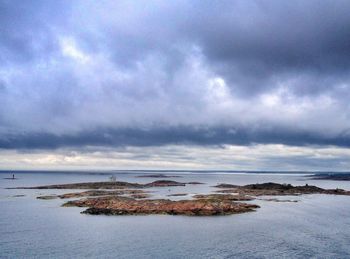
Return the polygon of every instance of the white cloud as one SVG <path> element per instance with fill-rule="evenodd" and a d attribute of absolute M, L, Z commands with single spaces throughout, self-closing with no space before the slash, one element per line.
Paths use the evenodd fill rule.
<path fill-rule="evenodd" d="M 60 41 L 61 48 L 62 52 L 63 55 L 68 57 L 76 61 L 84 64 L 90 62 L 91 59 L 88 54 L 85 53 L 77 47 L 76 41 L 72 38 L 68 37 L 62 37 Z"/>
<path fill-rule="evenodd" d="M 222 147 L 209 147 L 174 145 L 155 147 L 129 147 L 116 149 L 112 148 L 85 148 L 84 150 L 64 149 L 60 149 L 53 151 L 37 151 L 21 152 L 10 150 L 0 150 L 0 169 L 80 169 L 84 170 L 103 169 L 182 169 L 189 170 L 193 169 L 228 170 L 286 170 L 299 171 L 308 170 L 339 171 L 348 170 L 350 163 L 350 150 L 346 148 L 332 147 L 295 147 L 276 144 L 278 145 L 264 145 L 242 146 L 226 145 Z"/>

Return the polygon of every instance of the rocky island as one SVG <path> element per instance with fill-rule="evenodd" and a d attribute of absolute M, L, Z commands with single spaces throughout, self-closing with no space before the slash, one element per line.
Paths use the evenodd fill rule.
<path fill-rule="evenodd" d="M 250 203 L 245 203 L 255 200 L 260 200 L 282 202 L 297 202 L 294 200 L 279 200 L 275 198 L 257 198 L 260 196 L 278 196 L 312 194 L 350 195 L 350 191 L 339 189 L 325 189 L 312 185 L 294 186 L 290 184 L 268 183 L 263 183 L 251 184 L 240 186 L 234 184 L 226 183 L 219 184 L 213 187 L 220 189 L 216 193 L 202 194 L 196 194 L 186 200 L 152 199 L 149 191 L 144 190 L 145 188 L 186 186 L 187 183 L 165 180 L 160 180 L 144 184 L 124 182 L 96 182 L 65 184 L 30 187 L 17 187 L 14 189 L 89 189 L 81 192 L 74 192 L 58 195 L 39 196 L 38 199 L 53 199 L 58 198 L 62 199 L 81 198 L 83 199 L 68 201 L 61 206 L 68 207 L 74 206 L 88 208 L 81 213 L 95 215 L 139 215 L 160 214 L 177 215 L 200 216 L 227 215 L 254 211 L 260 206 Z M 186 193 L 176 193 L 165 196 L 186 196 Z"/>
<path fill-rule="evenodd" d="M 114 196 L 106 196 L 108 197 L 90 198 L 80 200 L 70 201 L 62 205 L 65 207 L 73 206 L 82 207 L 89 207 L 81 213 L 87 214 L 98 215 L 102 214 L 107 215 L 138 215 L 161 214 L 176 215 L 199 216 L 227 215 L 252 211 L 260 206 L 258 205 L 234 202 L 228 199 L 205 199 L 185 200 L 175 201 L 163 199 L 145 200 L 138 200 L 126 197 Z"/>

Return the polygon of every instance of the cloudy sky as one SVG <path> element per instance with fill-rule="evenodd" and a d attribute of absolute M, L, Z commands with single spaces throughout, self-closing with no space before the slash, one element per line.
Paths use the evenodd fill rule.
<path fill-rule="evenodd" d="M 241 170 L 350 170 L 350 1 L 333 0 L 285 1 L 205 1 L 112 1 L 0 0 L 0 169 L 218 169 Z"/>

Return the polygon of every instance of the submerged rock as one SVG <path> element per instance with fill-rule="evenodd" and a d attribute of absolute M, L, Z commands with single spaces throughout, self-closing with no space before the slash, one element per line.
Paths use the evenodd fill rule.
<path fill-rule="evenodd" d="M 170 197 L 172 196 L 176 196 L 174 197 L 179 196 L 186 196 L 189 194 L 185 193 L 177 193 L 173 194 L 166 195 Z"/>
<path fill-rule="evenodd" d="M 130 197 L 137 199 L 145 199 L 151 197 L 149 194 L 143 193 L 134 193 L 136 194 L 131 194 Z"/>
<path fill-rule="evenodd" d="M 213 187 L 220 188 L 235 188 L 239 186 L 237 185 L 229 184 L 221 183 L 223 184 L 219 184 Z"/>
<path fill-rule="evenodd" d="M 249 201 L 254 199 L 253 197 L 245 195 L 241 195 L 223 194 L 206 194 L 204 195 L 200 194 L 198 195 L 197 195 L 192 196 L 197 199 L 217 200 L 221 200 L 240 201 Z"/>
<path fill-rule="evenodd" d="M 260 200 L 274 202 L 294 202 L 295 203 L 299 201 L 297 200 L 284 200 L 272 198 L 268 199 L 258 199 Z"/>
<path fill-rule="evenodd" d="M 21 194 L 17 194 L 19 195 L 13 195 L 12 197 L 16 198 L 21 197 L 25 197 L 25 195 Z"/>
<path fill-rule="evenodd" d="M 46 195 L 44 196 L 38 196 L 37 199 L 48 200 L 56 199 L 59 197 L 56 195 Z"/>

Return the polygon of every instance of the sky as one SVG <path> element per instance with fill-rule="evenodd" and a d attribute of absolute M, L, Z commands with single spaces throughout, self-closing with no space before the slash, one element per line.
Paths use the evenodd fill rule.
<path fill-rule="evenodd" d="M 278 1 L 272 0 L 212 1 L 206 0 L 180 1 L 44 0 L 0 0 L 0 169 L 126 169 L 267 170 L 350 171 L 350 2 L 340 0 Z"/>

